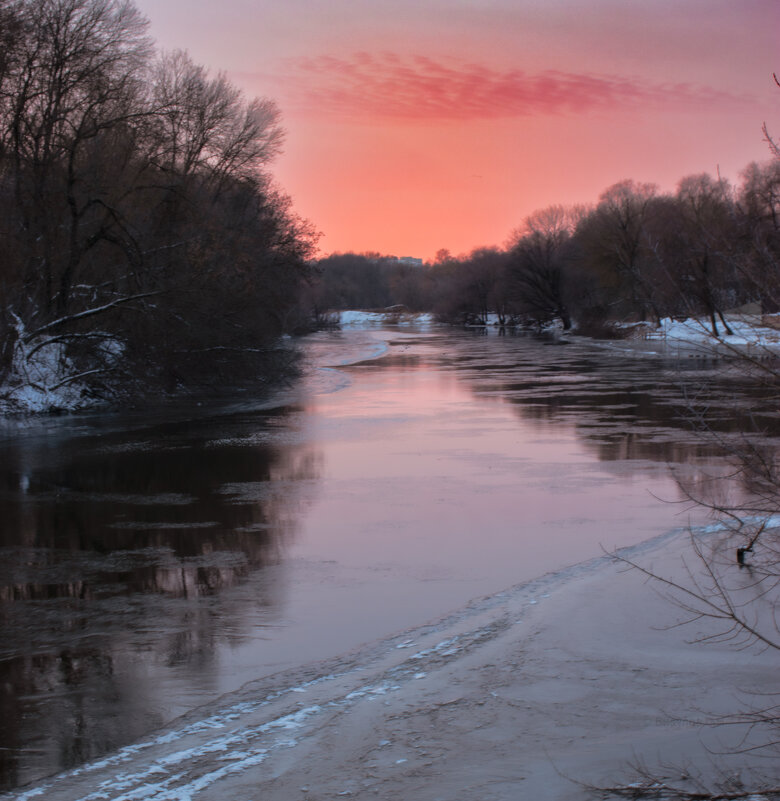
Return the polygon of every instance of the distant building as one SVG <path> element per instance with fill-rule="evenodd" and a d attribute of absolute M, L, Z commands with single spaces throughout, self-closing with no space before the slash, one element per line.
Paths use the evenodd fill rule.
<path fill-rule="evenodd" d="M 418 267 L 423 267 L 423 260 L 424 259 L 406 256 L 397 258 L 397 263 Z"/>

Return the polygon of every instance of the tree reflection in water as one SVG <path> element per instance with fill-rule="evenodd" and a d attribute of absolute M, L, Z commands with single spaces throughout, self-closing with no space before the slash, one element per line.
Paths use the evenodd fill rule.
<path fill-rule="evenodd" d="M 147 427 L 137 432 L 79 437 L 22 437 L 5 445 L 0 463 L 0 721 L 0 787 L 13 787 L 42 775 L 86 761 L 134 739 L 183 710 L 165 692 L 178 673 L 201 674 L 216 657 L 218 645 L 245 636 L 249 629 L 277 617 L 283 588 L 281 556 L 295 532 L 300 507 L 312 494 L 319 472 L 320 453 L 300 443 L 295 433 L 298 410 L 290 408 Z"/>
<path fill-rule="evenodd" d="M 616 354 L 585 341 L 532 337 L 522 333 L 509 335 L 504 338 L 476 336 L 451 343 L 447 358 L 458 374 L 478 397 L 495 397 L 512 404 L 521 419 L 554 426 L 570 424 L 585 447 L 601 461 L 642 460 L 672 464 L 729 456 L 731 445 L 754 435 L 763 443 L 780 436 L 780 418 L 777 413 L 775 390 L 760 380 L 747 382 L 745 372 L 716 359 L 646 356 L 640 350 Z"/>
<path fill-rule="evenodd" d="M 735 454 L 743 452 L 746 441 L 769 463 L 776 457 L 780 435 L 780 417 L 777 413 L 776 391 L 757 375 L 755 380 L 723 359 L 703 358 L 700 350 L 681 357 L 678 349 L 671 355 L 645 354 L 639 349 L 613 353 L 604 344 L 508 331 L 501 337 L 487 335 L 488 328 L 449 337 L 446 348 L 426 348 L 426 340 L 404 340 L 407 348 L 416 346 L 416 353 L 404 352 L 383 360 L 384 370 L 391 364 L 405 370 L 431 369 L 450 370 L 478 397 L 510 404 L 519 418 L 543 429 L 570 426 L 587 451 L 597 458 L 603 470 L 621 469 L 621 464 L 630 460 L 638 471 L 644 461 L 650 471 L 670 465 L 686 499 L 690 496 L 712 504 L 722 503 L 722 495 L 744 499 L 747 494 L 761 495 L 760 488 L 750 487 L 750 474 L 737 469 Z"/>
<path fill-rule="evenodd" d="M 379 588 L 397 601 L 397 586 L 430 587 L 427 570 L 446 577 L 431 593 L 449 592 L 474 570 L 473 512 L 479 526 L 484 572 L 496 561 L 513 577 L 518 557 L 529 570 L 553 548 L 537 534 L 549 530 L 564 560 L 589 551 L 581 536 L 601 543 L 605 530 L 651 533 L 664 514 L 645 521 L 638 493 L 623 492 L 635 483 L 673 488 L 666 466 L 672 464 L 692 481 L 728 465 L 722 440 L 703 440 L 689 419 L 690 399 L 702 398 L 706 423 L 724 439 L 751 429 L 776 430 L 776 410 L 760 387 L 741 386 L 721 365 L 614 354 L 582 341 L 565 346 L 527 337 L 474 336 L 448 329 L 418 336 L 404 332 L 381 360 L 376 338 L 323 334 L 308 345 L 323 350 L 322 364 L 342 364 L 342 353 L 364 354 L 343 370 L 356 380 L 346 396 L 331 392 L 320 406 L 317 428 L 306 410 L 291 408 L 138 426 L 101 434 L 99 421 L 85 426 L 78 436 L 22 436 L 0 444 L 0 734 L 0 771 L 7 787 L 95 757 L 131 740 L 226 689 L 221 680 L 233 646 L 250 644 L 251 671 L 273 661 L 269 626 L 277 625 L 291 565 L 282 558 L 299 525 L 320 538 L 315 555 L 358 547 L 356 585 L 374 588 L 375 558 L 388 581 Z M 348 627 L 354 626 L 350 611 L 363 600 L 373 615 L 369 594 L 320 595 L 320 572 L 295 573 L 314 587 L 296 586 L 296 596 L 337 599 Z M 314 523 L 304 513 L 321 477 L 329 489 L 318 502 Z M 420 561 L 423 578 L 396 585 L 415 558 Z M 517 516 L 534 539 L 517 537 Z M 349 382 L 328 383 L 322 373 L 326 393 Z M 512 411 L 493 417 L 492 403 Z M 418 604 L 417 589 L 402 600 Z M 623 512 L 628 496 L 639 506 Z"/>

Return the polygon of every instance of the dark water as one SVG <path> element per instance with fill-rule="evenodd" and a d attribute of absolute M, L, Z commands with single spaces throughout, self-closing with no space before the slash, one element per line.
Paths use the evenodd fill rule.
<path fill-rule="evenodd" d="M 156 415 L 102 415 L 6 426 L 0 444 L 0 788 L 12 788 L 103 754 L 253 678 L 336 653 L 442 613 L 475 597 L 594 555 L 602 548 L 632 544 L 694 519 L 700 512 L 685 504 L 670 469 L 693 483 L 723 466 L 724 438 L 756 428 L 773 433 L 778 409 L 739 373 L 698 360 L 674 362 L 643 355 L 631 356 L 586 344 L 449 332 L 395 330 L 319 334 L 303 342 L 312 369 L 275 403 L 169 409 Z M 698 410 L 711 431 L 705 438 L 692 423 L 691 410 Z"/>

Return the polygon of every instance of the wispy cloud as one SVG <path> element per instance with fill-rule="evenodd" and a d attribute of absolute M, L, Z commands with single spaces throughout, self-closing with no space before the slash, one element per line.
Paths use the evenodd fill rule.
<path fill-rule="evenodd" d="M 360 52 L 347 56 L 321 56 L 288 61 L 281 79 L 289 96 L 300 106 L 308 111 L 353 118 L 389 118 L 413 120 L 453 120 L 509 118 L 536 115 L 574 114 L 592 111 L 665 106 L 696 108 L 741 104 L 746 100 L 713 88 L 686 83 L 656 84 L 633 78 L 552 70 L 532 73 L 514 69 L 501 70 L 484 65 L 421 56 L 403 57 L 390 52 L 378 54 Z"/>

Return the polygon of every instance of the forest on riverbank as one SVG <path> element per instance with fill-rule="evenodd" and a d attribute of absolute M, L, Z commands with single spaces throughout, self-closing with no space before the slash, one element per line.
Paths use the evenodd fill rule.
<path fill-rule="evenodd" d="M 268 168 L 284 140 L 279 111 L 271 99 L 248 99 L 221 74 L 213 75 L 183 52 L 159 53 L 148 33 L 149 23 L 128 0 L 0 0 L 0 400 L 29 409 L 77 406 L 107 398 L 176 391 L 236 381 L 242 376 L 269 376 L 280 370 L 277 337 L 300 326 L 298 295 L 308 275 L 316 237 L 310 225 L 293 214 L 289 198 L 275 185 Z"/>
<path fill-rule="evenodd" d="M 433 262 L 418 267 L 403 259 L 375 254 L 334 254 L 320 261 L 320 278 L 312 293 L 314 310 L 403 306 L 412 311 L 433 311 L 444 323 L 485 324 L 492 315 L 499 324 L 540 328 L 552 323 L 595 336 L 618 336 L 617 323 L 638 322 L 658 323 L 662 319 L 696 317 L 707 320 L 713 334 L 730 333 L 725 312 L 741 308 L 754 314 L 778 312 L 780 299 L 777 268 L 780 263 L 780 158 L 763 164 L 751 163 L 743 172 L 739 187 L 722 178 L 700 173 L 682 178 L 674 193 L 662 193 L 655 185 L 626 180 L 607 188 L 594 205 L 571 207 L 556 205 L 531 214 L 512 234 L 504 247 L 485 247 L 457 257 L 442 249 Z"/>

